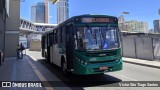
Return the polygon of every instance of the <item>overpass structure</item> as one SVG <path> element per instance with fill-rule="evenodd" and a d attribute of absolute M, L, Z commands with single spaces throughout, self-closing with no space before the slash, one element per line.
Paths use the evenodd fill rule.
<path fill-rule="evenodd" d="M 27 33 L 42 33 L 48 30 L 52 30 L 56 25 L 57 27 L 57 24 L 53 24 L 39 23 L 32 23 L 31 21 L 21 18 L 20 21 L 20 26 L 19 30 L 20 28 L 20 33 L 24 33 L 22 32 Z"/>
<path fill-rule="evenodd" d="M 53 24 L 39 23 L 34 23 L 28 20 L 21 18 L 20 21 L 20 25 L 19 30 L 20 28 L 19 35 L 19 43 L 23 43 L 23 44 L 26 48 L 29 47 L 29 41 L 32 40 L 41 40 L 41 34 L 46 31 L 54 29 L 57 25 L 58 24 Z"/>

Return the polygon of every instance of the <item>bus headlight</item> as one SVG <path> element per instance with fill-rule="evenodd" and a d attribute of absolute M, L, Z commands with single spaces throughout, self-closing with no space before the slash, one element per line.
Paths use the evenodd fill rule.
<path fill-rule="evenodd" d="M 84 65 L 87 65 L 89 63 L 85 62 Z"/>
<path fill-rule="evenodd" d="M 120 59 L 118 59 L 114 61 L 116 62 L 117 63 L 118 63 Z"/>
<path fill-rule="evenodd" d="M 81 60 L 82 65 L 83 64 L 83 60 Z"/>

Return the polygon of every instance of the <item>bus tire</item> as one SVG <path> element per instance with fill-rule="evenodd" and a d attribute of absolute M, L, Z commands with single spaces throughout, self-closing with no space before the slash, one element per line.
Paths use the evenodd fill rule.
<path fill-rule="evenodd" d="M 62 71 L 65 76 L 68 76 L 67 65 L 67 64 L 63 58 L 61 62 L 61 67 Z"/>
<path fill-rule="evenodd" d="M 49 62 L 48 57 L 46 51 L 45 53 L 45 57 L 47 64 Z"/>
<path fill-rule="evenodd" d="M 47 56 L 45 51 L 45 58 L 47 61 Z"/>
<path fill-rule="evenodd" d="M 99 76 L 104 76 L 106 74 L 104 73 L 100 73 L 95 75 Z"/>

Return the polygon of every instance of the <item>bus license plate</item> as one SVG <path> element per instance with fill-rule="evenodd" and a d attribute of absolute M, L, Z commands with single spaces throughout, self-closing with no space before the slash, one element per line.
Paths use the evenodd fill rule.
<path fill-rule="evenodd" d="M 98 69 L 100 70 L 105 70 L 109 68 L 105 66 L 104 66 L 103 66 Z"/>

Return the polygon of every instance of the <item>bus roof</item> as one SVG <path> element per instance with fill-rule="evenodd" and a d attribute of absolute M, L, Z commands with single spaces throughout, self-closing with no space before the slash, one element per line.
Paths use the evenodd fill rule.
<path fill-rule="evenodd" d="M 76 18 L 85 17 L 105 17 L 116 18 L 118 17 L 107 15 L 95 15 L 89 14 L 86 14 L 82 15 L 74 16 L 61 23 L 54 28 L 55 29 L 63 25 L 76 19 Z M 53 31 L 52 29 L 51 31 L 47 31 L 42 34 L 43 35 Z"/>

